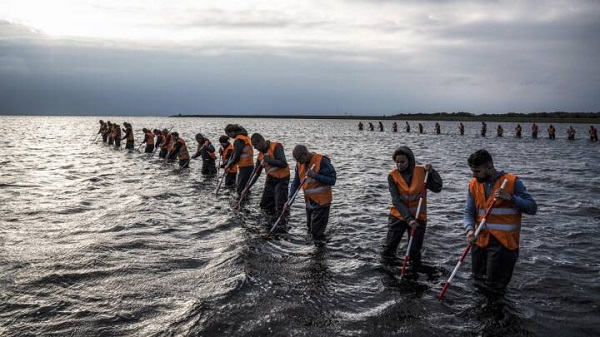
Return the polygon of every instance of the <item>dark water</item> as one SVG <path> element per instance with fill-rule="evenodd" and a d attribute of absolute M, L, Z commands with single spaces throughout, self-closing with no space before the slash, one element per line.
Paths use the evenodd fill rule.
<path fill-rule="evenodd" d="M 289 234 L 274 240 L 263 240 L 264 220 L 258 209 L 259 191 L 257 187 L 241 213 L 232 212 L 228 192 L 214 197 L 215 180 L 200 176 L 200 162 L 193 161 L 190 173 L 179 174 L 136 152 L 116 151 L 91 141 L 97 129 L 97 118 L 27 117 L 1 117 L 0 201 L 0 336 L 91 336 L 104 335 L 167 336 L 270 335 L 285 336 L 600 336 L 600 253 L 598 249 L 600 213 L 600 146 L 586 139 L 588 125 L 576 125 L 578 140 L 566 141 L 566 125 L 558 124 L 558 140 L 511 137 L 514 126 L 505 122 L 506 138 L 478 137 L 479 123 L 467 123 L 467 136 L 457 136 L 456 123 L 442 122 L 442 135 L 433 135 L 433 123 L 424 122 L 427 134 L 356 131 L 356 121 L 246 119 L 237 121 L 249 130 L 283 142 L 292 166 L 291 148 L 298 143 L 308 144 L 311 150 L 331 155 L 338 176 L 328 233 L 330 242 L 323 248 L 314 247 L 306 232 L 302 201 L 293 206 Z M 483 147 L 493 153 L 497 168 L 518 174 L 539 204 L 538 216 L 524 216 L 521 253 L 504 307 L 486 306 L 483 298 L 472 291 L 467 259 L 442 304 L 435 299 L 464 247 L 461 214 L 470 173 L 465 161 L 469 153 Z M 393 165 L 390 156 L 397 145 L 410 145 L 421 163 L 432 163 L 446 181 L 442 193 L 429 195 L 429 223 L 423 258 L 442 272 L 421 276 L 415 281 L 399 280 L 399 270 L 382 268 L 378 255 L 386 230 L 386 217 L 390 201 L 385 178 Z M 131 121 L 139 141 L 142 127 L 173 127 L 189 141 L 200 130 L 214 142 L 230 119 L 107 118 L 118 122 Z M 497 126 L 488 122 L 490 132 Z"/>

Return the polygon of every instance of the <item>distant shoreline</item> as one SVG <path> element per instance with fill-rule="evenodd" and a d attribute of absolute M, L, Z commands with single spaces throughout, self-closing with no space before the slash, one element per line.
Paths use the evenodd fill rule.
<path fill-rule="evenodd" d="M 533 113 L 523 114 L 519 113 L 497 114 L 484 114 L 478 115 L 460 112 L 458 113 L 409 114 L 402 114 L 378 116 L 368 115 L 211 115 L 207 114 L 197 115 L 187 115 L 181 114 L 168 116 L 178 118 L 235 118 L 288 119 L 322 119 L 345 120 L 386 120 L 403 121 L 411 120 L 434 121 L 456 121 L 477 122 L 481 121 L 500 122 L 525 122 L 548 123 L 555 123 L 600 124 L 600 112 L 594 113 L 570 113 L 564 112 L 542 113 Z"/>

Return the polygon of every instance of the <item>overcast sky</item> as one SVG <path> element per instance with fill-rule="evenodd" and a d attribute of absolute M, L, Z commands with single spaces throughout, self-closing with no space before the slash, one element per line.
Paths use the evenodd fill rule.
<path fill-rule="evenodd" d="M 0 0 L 0 114 L 99 115 L 242 114 L 353 114 L 388 115 L 398 113 L 469 111 L 475 113 L 533 112 L 540 111 L 600 111 L 600 1 L 559 0 L 469 1 L 431 0 L 396 1 L 390 0 L 272 0 L 262 1 L 138 0 Z"/>

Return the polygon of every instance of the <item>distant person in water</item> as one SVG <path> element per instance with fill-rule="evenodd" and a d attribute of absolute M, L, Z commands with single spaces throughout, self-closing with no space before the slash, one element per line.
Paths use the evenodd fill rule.
<path fill-rule="evenodd" d="M 384 131 L 384 127 L 382 122 L 380 120 L 379 123 L 379 129 L 382 133 Z"/>
<path fill-rule="evenodd" d="M 464 135 L 465 128 L 463 123 L 461 121 L 458 127 L 459 128 L 459 132 L 461 136 Z"/>
<path fill-rule="evenodd" d="M 497 128 L 497 137 L 503 137 L 503 127 L 500 125 L 498 125 Z"/>
<path fill-rule="evenodd" d="M 481 132 L 481 136 L 484 137 L 486 136 L 487 130 L 487 124 L 483 121 L 482 120 Z"/>
<path fill-rule="evenodd" d="M 100 130 L 99 128 L 98 134 L 100 134 L 104 143 L 108 142 L 107 141 L 107 135 L 108 125 L 102 120 L 99 121 L 100 125 Z"/>
<path fill-rule="evenodd" d="M 434 127 L 436 134 L 441 134 L 441 127 L 439 123 L 437 122 L 436 122 Z"/>
<path fill-rule="evenodd" d="M 407 133 L 410 133 L 411 128 L 409 123 L 406 121 L 405 124 L 405 128 Z"/>
<path fill-rule="evenodd" d="M 154 133 L 150 130 L 146 128 L 143 128 L 144 135 L 143 144 L 146 144 L 144 153 L 150 154 L 154 152 L 154 137 L 155 137 Z"/>
<path fill-rule="evenodd" d="M 246 186 L 252 174 L 254 166 L 253 160 L 254 152 L 250 139 L 246 130 L 238 124 L 230 124 L 225 127 L 225 134 L 234 140 L 233 145 L 234 151 L 224 169 L 228 170 L 236 164 L 238 172 L 236 186 L 237 197 L 239 198 L 242 192 Z"/>
<path fill-rule="evenodd" d="M 589 130 L 588 132 L 590 137 L 590 141 L 596 142 L 597 140 L 598 142 L 598 132 L 596 128 L 592 125 L 591 125 Z"/>
<path fill-rule="evenodd" d="M 133 130 L 131 124 L 127 122 L 124 122 L 123 125 L 126 128 L 123 130 L 126 134 L 120 139 L 126 141 L 125 149 L 134 149 L 134 139 Z"/>
<path fill-rule="evenodd" d="M 167 158 L 168 155 L 173 145 L 173 141 L 172 134 L 167 129 L 163 129 L 162 131 L 163 139 L 159 146 L 160 147 L 159 158 L 163 158 L 169 160 L 173 160 L 176 158 Z"/>
<path fill-rule="evenodd" d="M 413 228 L 415 232 L 409 254 L 412 271 L 417 272 L 421 266 L 421 254 L 427 223 L 427 203 L 426 190 L 428 189 L 438 194 L 442 189 L 443 184 L 442 179 L 430 164 L 423 166 L 416 166 L 414 155 L 411 149 L 402 145 L 393 152 L 392 159 L 397 167 L 388 174 L 388 187 L 393 201 L 389 213 L 387 235 L 383 246 L 382 257 L 385 263 L 392 263 L 395 259 L 398 246 L 405 232 L 409 233 Z M 419 214 L 416 213 L 424 184 L 425 184 L 425 192 Z M 425 183 L 426 172 L 430 173 Z"/>
<path fill-rule="evenodd" d="M 576 133 L 575 129 L 570 126 L 567 130 L 568 141 L 569 140 L 573 140 L 575 139 L 575 135 Z"/>
<path fill-rule="evenodd" d="M 424 133 L 423 132 L 423 125 L 420 123 L 418 123 L 418 129 L 420 134 Z"/>
<path fill-rule="evenodd" d="M 336 172 L 328 157 L 314 152 L 309 152 L 306 146 L 302 145 L 297 145 L 293 151 L 293 155 L 297 163 L 294 178 L 290 190 L 289 195 L 293 195 L 300 186 L 300 183 L 303 178 L 307 177 L 304 185 L 302 186 L 306 205 L 307 223 L 308 230 L 313 238 L 314 242 L 318 246 L 324 244 L 326 239 L 325 232 L 328 223 L 331 203 L 332 201 L 332 188 L 336 182 Z"/>
<path fill-rule="evenodd" d="M 474 243 L 471 250 L 472 266 L 475 286 L 491 299 L 496 299 L 504 294 L 513 274 L 513 269 L 519 254 L 519 244 L 522 213 L 533 215 L 537 213 L 537 203 L 527 191 L 521 180 L 514 175 L 495 169 L 491 155 L 484 149 L 474 152 L 468 159 L 468 164 L 472 172 L 472 177 L 469 186 L 466 204 L 464 211 L 464 225 L 468 242 Z M 474 235 L 478 224 L 482 221 L 488 205 L 492 202 L 493 198 L 497 199 L 488 217 L 484 228 L 476 239 Z M 509 182 L 504 189 L 499 189 L 506 178 Z"/>
<path fill-rule="evenodd" d="M 522 136 L 522 126 L 521 128 L 520 124 L 516 124 L 518 125 L 515 128 L 515 135 L 517 138 L 521 138 Z"/>
<path fill-rule="evenodd" d="M 194 135 L 197 142 L 197 149 L 195 153 L 192 157 L 193 160 L 199 157 L 202 159 L 202 166 L 201 173 L 204 175 L 214 175 L 217 173 L 216 162 L 216 151 L 210 140 L 200 133 Z"/>
<path fill-rule="evenodd" d="M 532 131 L 532 138 L 537 139 L 538 137 L 539 128 L 536 124 L 535 121 L 532 125 L 531 129 Z"/>
<path fill-rule="evenodd" d="M 173 148 L 169 153 L 168 158 L 174 158 L 176 157 L 179 161 L 179 169 L 189 168 L 190 157 L 186 142 L 179 136 L 178 132 L 172 132 L 171 135 L 174 142 Z"/>
<path fill-rule="evenodd" d="M 393 132 L 397 132 L 398 131 L 398 127 L 397 122 L 394 122 L 392 125 L 392 130 Z"/>
<path fill-rule="evenodd" d="M 160 130 L 158 129 L 153 129 L 153 131 L 152 131 L 155 136 L 155 140 L 154 149 L 153 153 L 155 153 L 158 149 L 160 145 L 164 140 L 164 136 Z"/>
<path fill-rule="evenodd" d="M 364 127 L 363 123 L 361 122 L 359 122 L 358 125 L 358 129 L 359 131 L 363 131 Z"/>
<path fill-rule="evenodd" d="M 551 123 L 548 128 L 548 133 L 549 139 L 555 139 L 556 130 L 554 126 Z"/>
<path fill-rule="evenodd" d="M 106 144 L 110 146 L 114 145 L 114 125 L 109 121 L 107 121 L 107 128 L 106 137 L 107 139 Z"/>
<path fill-rule="evenodd" d="M 114 145 L 115 149 L 120 149 L 121 147 L 121 128 L 119 124 L 113 124 L 114 128 Z"/>
<path fill-rule="evenodd" d="M 219 138 L 219 142 L 221 146 L 219 153 L 221 157 L 221 163 L 220 168 L 224 169 L 226 165 L 230 159 L 233 153 L 233 145 L 229 143 L 229 136 L 224 135 Z M 228 187 L 235 186 L 237 175 L 237 165 L 232 165 L 229 169 L 225 170 L 225 180 L 224 184 Z"/>
<path fill-rule="evenodd" d="M 273 215 L 281 215 L 285 210 L 286 214 L 278 224 L 277 231 L 285 231 L 287 221 L 286 218 L 290 211 L 285 206 L 288 200 L 288 191 L 290 180 L 290 171 L 285 154 L 283 144 L 275 141 L 267 140 L 259 133 L 254 133 L 251 137 L 251 142 L 253 146 L 259 153 L 255 165 L 256 174 L 250 183 L 250 187 L 256 182 L 264 168 L 266 177 L 260 203 L 260 207 L 266 214 Z"/>
<path fill-rule="evenodd" d="M 370 122 L 368 122 L 369 126 L 369 131 L 374 131 L 374 125 Z"/>

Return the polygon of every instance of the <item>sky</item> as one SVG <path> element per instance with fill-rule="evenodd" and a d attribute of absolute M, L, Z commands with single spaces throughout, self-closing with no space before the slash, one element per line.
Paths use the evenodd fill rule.
<path fill-rule="evenodd" d="M 226 114 L 387 115 L 401 113 L 466 112 L 476 113 L 537 112 L 548 111 L 599 112 L 600 105 L 600 0 L 580 0 L 463 0 L 319 0 L 287 1 L 114 0 L 0 0 L 0 115 L 121 115 Z"/>

